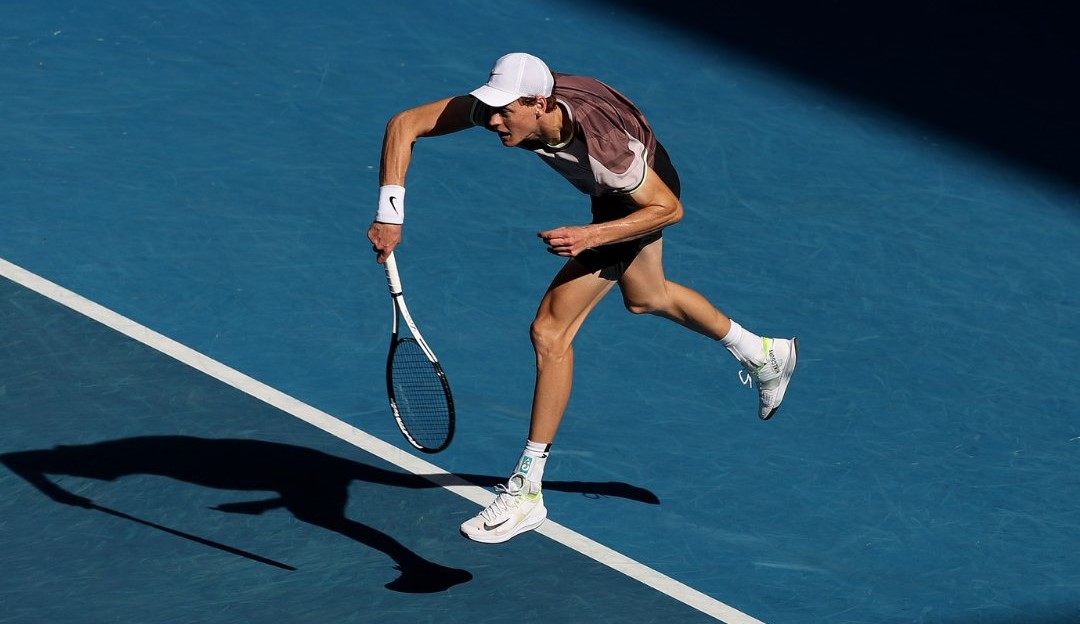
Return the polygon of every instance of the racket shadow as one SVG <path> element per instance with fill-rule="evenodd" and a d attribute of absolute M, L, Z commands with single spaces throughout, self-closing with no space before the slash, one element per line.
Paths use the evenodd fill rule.
<path fill-rule="evenodd" d="M 294 567 L 204 537 L 193 535 L 96 504 L 57 485 L 49 476 L 67 476 L 108 481 L 131 475 L 158 475 L 212 489 L 274 493 L 270 498 L 220 504 L 211 508 L 226 513 L 257 515 L 285 508 L 299 520 L 335 532 L 387 555 L 401 575 L 384 586 L 389 590 L 408 593 L 435 593 L 472 580 L 470 571 L 443 566 L 423 558 L 390 535 L 346 516 L 349 484 L 356 480 L 411 489 L 436 487 L 431 481 L 415 475 L 395 472 L 299 446 L 256 440 L 203 438 L 183 436 L 148 436 L 105 441 L 91 444 L 14 452 L 0 455 L 0 463 L 55 502 L 103 512 L 210 547 L 289 571 Z"/>

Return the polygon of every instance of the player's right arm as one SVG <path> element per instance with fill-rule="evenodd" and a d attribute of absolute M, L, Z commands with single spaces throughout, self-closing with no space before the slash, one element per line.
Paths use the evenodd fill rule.
<path fill-rule="evenodd" d="M 50 466 L 50 460 L 55 460 L 58 465 L 64 462 L 59 457 L 60 453 L 55 450 L 32 450 L 11 453 L 0 455 L 0 463 L 53 500 L 59 503 L 88 508 L 94 505 L 91 500 L 75 494 L 64 489 L 48 478 L 46 471 L 54 467 L 59 474 L 63 470 L 58 466 Z"/>
<path fill-rule="evenodd" d="M 403 111 L 393 116 L 387 124 L 383 141 L 380 169 L 380 187 L 392 186 L 404 187 L 414 145 L 419 138 L 453 133 L 473 126 L 471 114 L 475 100 L 470 96 L 457 96 L 436 101 Z M 377 255 L 377 262 L 382 263 L 400 242 L 402 235 L 402 224 L 381 222 L 377 217 L 369 229 L 368 236 Z M 403 211 L 403 191 L 399 202 Z M 396 202 L 393 207 L 398 208 Z"/>
<path fill-rule="evenodd" d="M 466 129 L 473 125 L 470 116 L 474 100 L 471 96 L 458 96 L 433 102 L 400 112 L 392 117 L 387 125 L 383 142 L 380 170 L 380 185 L 391 184 L 404 185 L 413 147 L 418 138 L 442 135 Z"/>

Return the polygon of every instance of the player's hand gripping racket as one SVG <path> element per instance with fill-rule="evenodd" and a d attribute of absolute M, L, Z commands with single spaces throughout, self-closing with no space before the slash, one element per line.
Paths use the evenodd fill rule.
<path fill-rule="evenodd" d="M 390 253 L 386 259 L 385 266 L 388 285 L 394 306 L 394 320 L 386 371 L 389 402 L 394 417 L 406 440 L 415 448 L 425 453 L 436 453 L 448 447 L 453 437 L 455 426 L 455 412 L 450 388 L 445 374 L 435 354 L 424 340 L 407 309 L 394 254 Z M 400 336 L 400 328 L 403 320 L 411 336 Z"/>

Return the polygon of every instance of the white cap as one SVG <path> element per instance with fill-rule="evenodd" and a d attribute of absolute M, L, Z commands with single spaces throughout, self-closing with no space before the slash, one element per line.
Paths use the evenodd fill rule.
<path fill-rule="evenodd" d="M 487 83 L 470 93 L 485 104 L 494 107 L 502 107 L 522 97 L 551 97 L 554 81 L 551 71 L 541 59 L 526 53 L 510 53 L 498 59 L 492 69 Z"/>

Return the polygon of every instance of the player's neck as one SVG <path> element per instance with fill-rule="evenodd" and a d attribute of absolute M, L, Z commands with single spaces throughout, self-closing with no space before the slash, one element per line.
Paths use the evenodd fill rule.
<path fill-rule="evenodd" d="M 546 114 L 542 128 L 541 137 L 544 143 L 551 147 L 558 147 L 567 143 L 571 137 L 573 131 L 569 116 L 564 110 L 561 105 L 557 105 L 552 112 Z"/>

